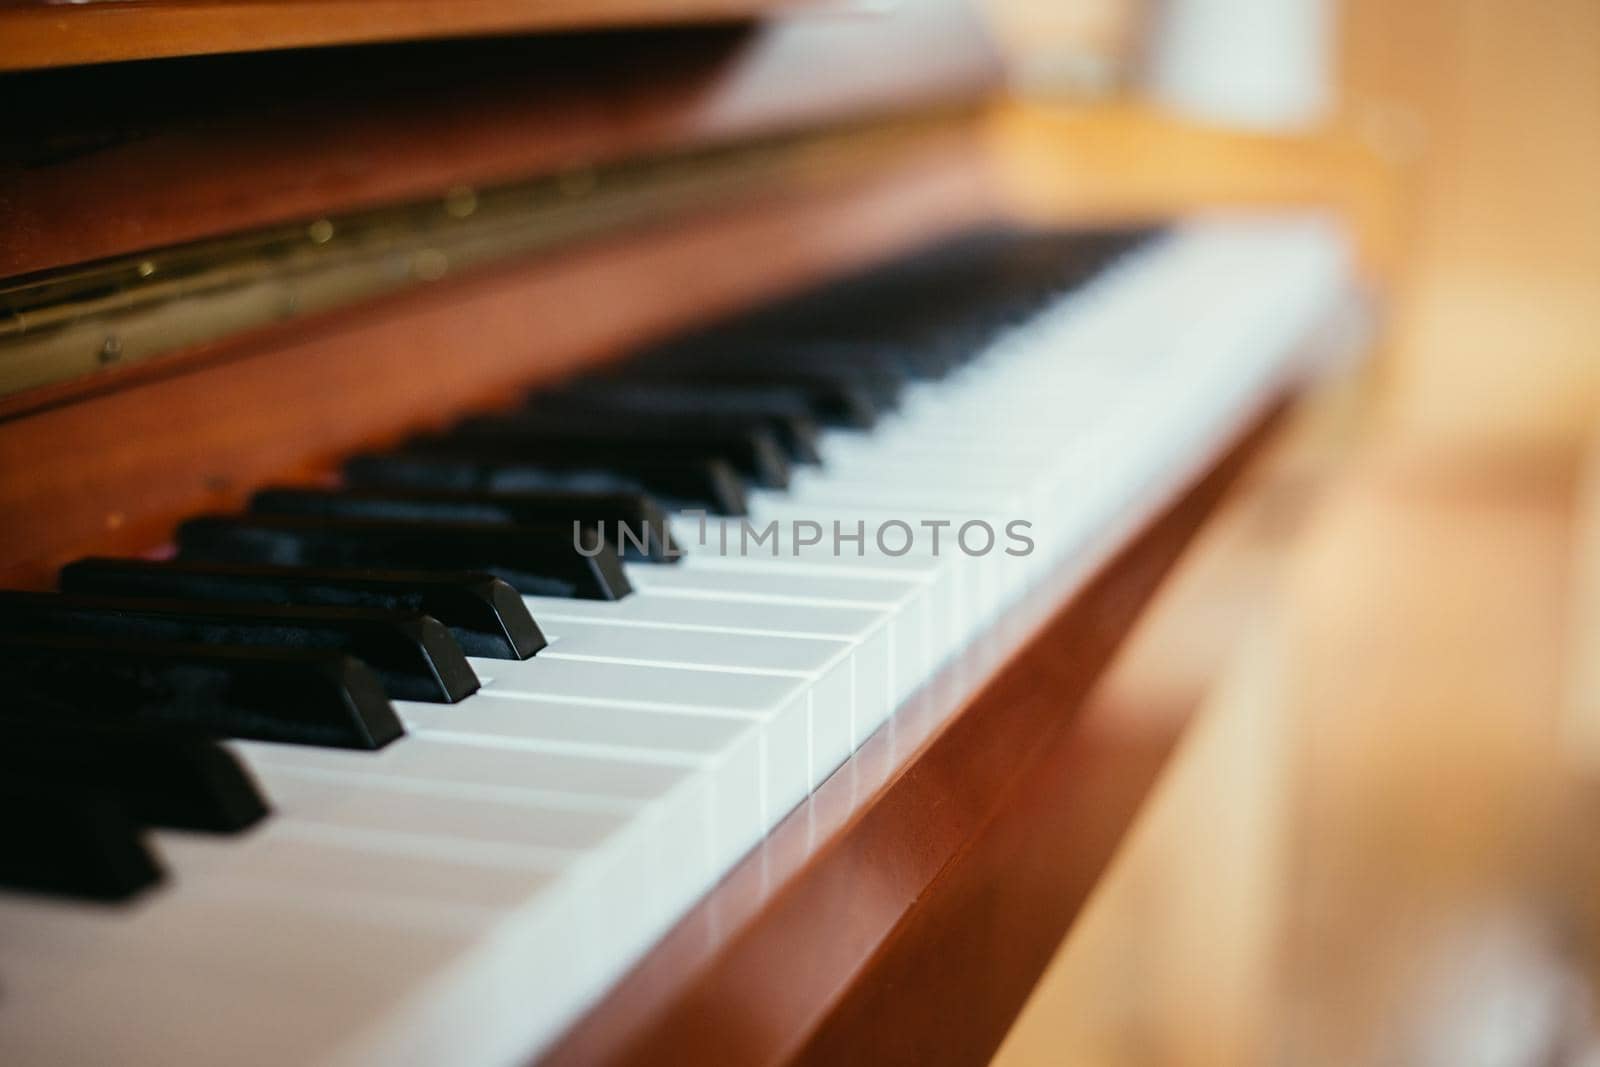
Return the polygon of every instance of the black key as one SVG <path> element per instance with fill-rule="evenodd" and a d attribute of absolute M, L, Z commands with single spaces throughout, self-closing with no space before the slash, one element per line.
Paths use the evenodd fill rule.
<path fill-rule="evenodd" d="M 677 460 L 645 456 L 629 457 L 626 461 L 610 456 L 605 466 L 586 456 L 541 456 L 537 462 L 526 460 L 520 450 L 483 443 L 447 445 L 433 440 L 414 443 L 401 452 L 357 456 L 346 463 L 343 474 L 349 484 L 501 492 L 545 491 L 646 492 L 671 508 L 704 510 L 719 515 L 743 515 L 748 511 L 743 484 L 731 466 L 723 460 Z"/>
<path fill-rule="evenodd" d="M 414 612 L 362 607 L 286 606 L 0 591 L 0 633 L 122 638 L 184 644 L 262 646 L 339 651 L 363 660 L 375 671 L 392 698 L 453 703 L 478 690 L 479 682 L 460 647 L 438 620 Z"/>
<path fill-rule="evenodd" d="M 64 722 L 68 716 L 89 719 L 123 718 L 186 725 L 217 735 L 358 749 L 377 749 L 405 733 L 375 674 L 363 662 L 336 652 L 255 647 L 172 644 L 145 641 L 0 634 L 0 692 L 25 702 L 18 713 L 31 713 L 41 704 Z"/>
<path fill-rule="evenodd" d="M 603 527 L 613 544 L 623 549 L 625 558 L 673 563 L 683 554 L 671 539 L 667 514 L 649 496 L 639 493 L 591 493 L 559 492 L 487 493 L 363 486 L 337 490 L 272 488 L 256 493 L 249 506 L 254 513 L 429 522 L 436 521 L 503 523 L 525 525 L 581 523 Z"/>
<path fill-rule="evenodd" d="M 673 360 L 691 373 L 742 373 L 754 368 L 808 374 L 834 375 L 863 382 L 876 397 L 891 403 L 912 380 L 942 378 L 957 366 L 956 352 L 964 353 L 969 344 L 956 344 L 930 336 L 920 340 L 903 329 L 881 339 L 865 336 L 808 334 L 792 329 L 770 336 L 760 333 L 720 339 L 699 349 L 685 352 Z"/>
<path fill-rule="evenodd" d="M 616 601 L 631 592 L 616 551 L 592 526 L 580 527 L 576 534 L 573 525 L 528 525 L 328 519 L 310 517 L 257 515 L 240 517 L 206 516 L 183 523 L 178 532 L 179 557 L 224 562 L 320 567 L 391 567 L 409 569 L 482 570 L 502 579 L 523 594 Z"/>
<path fill-rule="evenodd" d="M 626 363 L 616 368 L 617 380 L 641 384 L 663 380 L 681 387 L 734 388 L 779 388 L 797 391 L 805 396 L 813 416 L 820 424 L 861 429 L 871 428 L 880 416 L 895 408 L 899 385 L 862 379 L 861 375 L 759 365 L 708 367 L 672 365 L 647 361 Z"/>
<path fill-rule="evenodd" d="M 11 782 L 29 780 L 77 791 L 99 791 L 114 795 L 131 817 L 141 823 L 214 832 L 237 832 L 261 820 L 269 809 L 254 780 L 227 749 L 194 730 L 157 724 L 61 721 L 71 716 L 52 715 L 47 702 L 37 702 L 31 718 L 0 717 L 0 780 Z"/>
<path fill-rule="evenodd" d="M 424 613 L 444 624 L 467 655 L 505 659 L 527 659 L 547 645 L 520 596 L 510 585 L 488 574 L 465 572 L 342 570 L 220 564 L 189 561 L 153 561 L 92 558 L 74 562 L 61 570 L 57 584 L 66 592 L 247 603 L 363 607 Z"/>
<path fill-rule="evenodd" d="M 648 386 L 628 389 L 596 387 L 592 384 L 586 388 L 569 388 L 532 395 L 516 417 L 539 426 L 569 426 L 580 421 L 590 426 L 625 427 L 632 433 L 649 428 L 664 435 L 685 430 L 699 431 L 710 430 L 738 434 L 757 429 L 769 433 L 791 463 L 820 464 L 817 424 L 798 397 L 791 396 L 786 404 L 755 406 L 747 401 L 741 405 L 710 401 L 703 395 L 692 400 L 682 394 L 677 397 L 662 394 Z"/>
<path fill-rule="evenodd" d="M 106 900 L 120 900 L 161 881 L 161 866 L 141 838 L 139 828 L 113 795 L 25 781 L 0 780 L 0 885 L 26 890 Z"/>
<path fill-rule="evenodd" d="M 853 369 L 884 377 L 931 380 L 946 377 L 975 348 L 981 347 L 982 339 L 939 337 L 917 338 L 913 331 L 903 331 L 891 339 L 876 340 L 859 336 L 841 337 L 821 336 L 791 340 L 781 338 L 758 350 L 767 358 L 802 367 L 849 372 Z"/>
<path fill-rule="evenodd" d="M 529 398 L 531 406 L 559 402 L 582 410 L 631 411 L 642 414 L 673 414 L 677 416 L 739 416 L 761 420 L 778 438 L 794 462 L 819 462 L 818 445 L 819 423 L 803 390 L 793 389 L 728 386 L 675 386 L 670 382 L 633 382 L 604 378 L 580 378 Z"/>
<path fill-rule="evenodd" d="M 758 425 L 724 428 L 665 418 L 599 419 L 586 415 L 567 418 L 546 418 L 534 415 L 472 418 L 460 423 L 441 440 L 471 447 L 478 442 L 510 450 L 525 461 L 536 463 L 547 457 L 581 459 L 603 466 L 647 459 L 726 460 L 740 476 L 766 488 L 784 488 L 788 485 L 789 469 L 786 455 L 771 432 Z"/>
<path fill-rule="evenodd" d="M 914 378 L 924 380 L 943 380 L 981 350 L 991 335 L 987 330 L 974 337 L 941 329 L 936 332 L 907 331 L 896 336 L 872 341 L 870 334 L 842 336 L 820 335 L 805 342 L 804 348 L 813 365 L 872 363 L 900 369 Z"/>

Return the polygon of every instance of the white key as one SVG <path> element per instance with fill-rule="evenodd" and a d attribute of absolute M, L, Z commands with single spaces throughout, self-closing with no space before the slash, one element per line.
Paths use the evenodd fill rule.
<path fill-rule="evenodd" d="M 317 1062 L 358 1028 L 399 1009 L 427 978 L 462 958 L 487 930 L 429 922 L 420 910 L 405 921 L 361 907 L 338 908 L 295 894 L 231 897 L 178 888 L 130 910 L 65 906 L 18 897 L 0 897 L 0 971 L 6 978 L 6 1006 L 0 1013 L 0 1048 L 9 1064 L 62 1065 L 112 1063 L 141 1067 L 227 1062 L 247 1066 Z"/>
<path fill-rule="evenodd" d="M 808 552 L 805 559 L 759 557 L 718 559 L 703 553 L 678 565 L 629 565 L 630 580 L 637 575 L 641 589 L 657 595 L 750 600 L 781 606 L 770 613 L 787 615 L 794 605 L 860 608 L 884 613 L 894 651 L 894 689 L 890 700 L 900 702 L 929 671 L 929 664 L 943 655 L 942 634 L 936 634 L 936 621 L 950 618 L 961 592 L 954 581 L 933 582 L 931 568 L 904 567 L 898 575 L 867 576 L 825 566 L 826 560 Z"/>
<path fill-rule="evenodd" d="M 841 640 L 761 634 L 719 634 L 662 627 L 623 626 L 571 620 L 548 620 L 543 629 L 552 643 L 539 657 L 637 665 L 691 667 L 757 674 L 771 674 L 804 680 L 807 690 L 813 788 L 846 758 L 854 746 L 856 705 L 851 644 Z"/>
<path fill-rule="evenodd" d="M 761 830 L 769 829 L 820 780 L 821 770 L 812 761 L 810 706 L 805 679 L 683 667 L 670 668 L 537 657 L 521 662 L 494 661 L 495 678 L 481 693 L 531 702 L 572 703 L 597 706 L 618 705 L 664 716 L 717 716 L 758 726 Z"/>
<path fill-rule="evenodd" d="M 718 780 L 682 764 L 556 752 L 499 745 L 467 744 L 409 735 L 372 754 L 255 742 L 232 743 L 257 777 L 281 784 L 290 776 L 376 794 L 402 792 L 421 797 L 458 797 L 601 815 L 618 820 L 639 817 L 654 821 L 663 856 L 660 877 L 665 892 L 680 881 L 701 879 L 725 861 L 727 852 L 740 853 L 759 831 L 753 800 L 744 813 L 715 803 Z M 555 850 L 502 849 L 452 840 L 427 842 L 423 848 L 439 858 L 508 863 L 543 869 L 571 858 Z M 401 854 L 415 852 L 413 836 L 351 833 L 348 827 L 326 826 L 310 819 L 303 835 Z"/>
<path fill-rule="evenodd" d="M 890 612 L 874 609 L 788 603 L 781 612 L 760 601 L 657 596 L 641 592 L 616 602 L 524 597 L 536 620 L 550 619 L 553 625 L 563 619 L 703 632 L 808 637 L 842 640 L 850 643 L 853 699 L 852 740 L 856 747 L 893 712 L 896 686 L 894 634 Z"/>
<path fill-rule="evenodd" d="M 763 732 L 745 718 L 695 713 L 670 713 L 603 704 L 576 704 L 505 696 L 485 690 L 456 705 L 395 702 L 406 728 L 419 738 L 539 752 L 549 752 L 679 766 L 699 771 L 710 789 L 711 834 L 708 841 L 704 835 L 675 843 L 685 856 L 706 856 L 705 863 L 713 865 L 742 855 L 768 827 L 764 822 Z"/>
<path fill-rule="evenodd" d="M 931 618 L 965 617 L 975 594 L 971 573 L 944 566 L 944 561 L 924 556 L 889 556 L 865 544 L 845 543 L 842 554 L 836 554 L 830 531 L 819 545 L 799 543 L 795 528 L 779 522 L 773 529 L 775 551 L 763 550 L 761 555 L 740 555 L 740 526 L 738 520 L 708 519 L 707 547 L 692 548 L 680 567 L 755 575 L 816 575 L 832 578 L 896 578 L 920 583 L 908 599 L 886 606 L 896 660 L 890 707 L 897 706 L 909 696 L 935 663 Z M 698 523 L 681 522 L 675 526 L 675 535 L 691 546 L 699 540 Z M 733 554 L 724 554 L 723 545 L 730 546 Z M 853 535 L 857 528 L 854 523 L 847 532 Z M 866 537 L 864 522 L 859 531 Z M 722 529 L 730 530 L 724 539 Z"/>

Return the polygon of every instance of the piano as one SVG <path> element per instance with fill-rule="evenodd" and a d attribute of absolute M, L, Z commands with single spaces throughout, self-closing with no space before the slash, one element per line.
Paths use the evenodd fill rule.
<path fill-rule="evenodd" d="M 1029 217 L 995 168 L 983 118 L 1002 78 L 975 11 L 951 0 L 873 4 L 679 3 L 152 3 L 0 5 L 0 92 L 8 102 L 0 190 L 0 1058 L 10 1065 L 983 1062 L 997 1044 L 1160 770 L 1160 754 L 1100 751 L 1074 727 L 1085 693 L 1186 543 L 1325 356 L 1352 285 L 1344 236 L 1317 213 L 1234 212 L 1060 226 Z"/>

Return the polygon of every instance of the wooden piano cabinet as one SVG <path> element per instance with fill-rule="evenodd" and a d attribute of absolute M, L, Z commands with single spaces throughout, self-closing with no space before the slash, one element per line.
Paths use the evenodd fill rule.
<path fill-rule="evenodd" d="M 1179 722 L 1146 734 L 1101 730 L 1076 715 L 1099 674 L 1189 540 L 1278 422 L 1281 404 L 1241 435 L 1225 457 L 1062 604 L 1060 582 L 1047 582 L 895 716 L 721 883 L 542 1060 L 549 1067 L 584 1064 L 975 1064 L 987 1062 L 1111 857 L 1178 737 Z"/>

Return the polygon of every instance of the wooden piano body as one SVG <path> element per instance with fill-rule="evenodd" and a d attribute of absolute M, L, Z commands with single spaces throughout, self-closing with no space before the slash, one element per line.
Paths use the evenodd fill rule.
<path fill-rule="evenodd" d="M 150 552 L 186 514 L 235 507 L 267 480 L 322 477 L 346 453 L 395 439 L 683 327 L 1021 208 L 997 162 L 986 104 L 1000 77 L 973 13 L 960 3 L 908 3 L 870 11 L 733 3 L 670 5 L 711 25 L 616 29 L 644 12 L 638 4 L 279 4 L 8 5 L 0 9 L 0 64 L 49 69 L 0 75 L 0 97 L 27 102 L 0 140 L 0 432 L 0 571 L 9 587 L 48 588 L 60 562 L 90 552 Z M 544 1057 L 547 1063 L 981 1062 L 992 1052 L 1117 846 L 1175 739 L 1083 728 L 1074 713 L 1153 590 L 1272 423 L 1273 408 L 1238 430 L 1232 449 L 1093 572 L 1063 572 L 923 690 L 765 840 Z M 243 55 L 199 53 L 367 40 L 374 35 L 504 31 L 543 22 L 583 33 Z M 61 64 L 182 56 L 74 69 Z"/>

